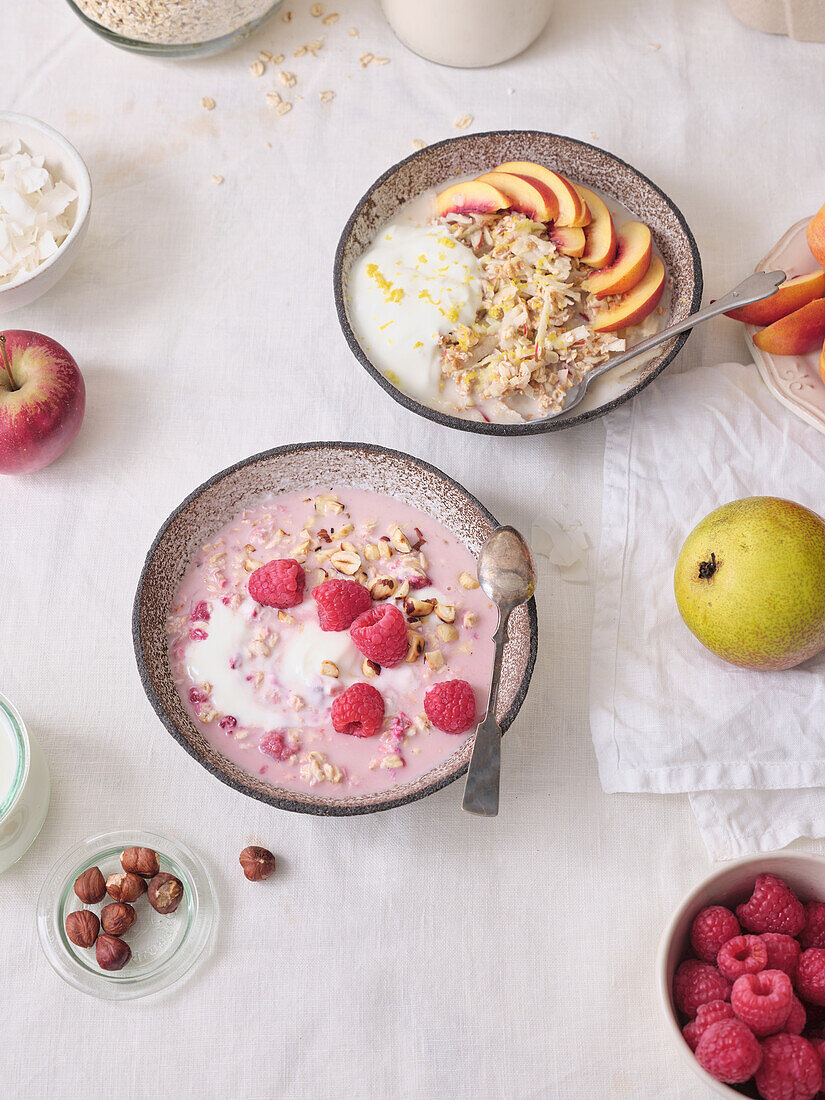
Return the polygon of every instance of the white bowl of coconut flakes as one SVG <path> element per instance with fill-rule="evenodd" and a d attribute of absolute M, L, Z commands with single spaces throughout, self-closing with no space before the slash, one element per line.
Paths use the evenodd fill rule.
<path fill-rule="evenodd" d="M 90 174 L 80 154 L 63 136 L 46 124 L 29 116 L 0 111 L 0 314 L 28 305 L 54 286 L 71 266 L 87 230 L 92 192 Z"/>

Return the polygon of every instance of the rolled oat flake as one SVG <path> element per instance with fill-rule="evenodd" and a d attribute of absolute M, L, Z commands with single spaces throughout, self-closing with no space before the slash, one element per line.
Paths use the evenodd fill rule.
<path fill-rule="evenodd" d="M 177 56 L 211 53 L 229 47 L 247 36 L 280 6 L 281 0 L 165 0 L 69 0 L 84 22 L 114 44 L 141 52 L 156 53 Z"/>

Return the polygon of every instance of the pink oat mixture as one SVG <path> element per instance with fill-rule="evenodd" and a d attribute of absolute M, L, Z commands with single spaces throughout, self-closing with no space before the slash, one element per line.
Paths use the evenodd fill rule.
<path fill-rule="evenodd" d="M 183 577 L 168 617 L 170 659 L 174 680 L 190 714 L 219 751 L 251 774 L 262 776 L 273 785 L 336 797 L 384 791 L 417 778 L 451 756 L 473 732 L 452 736 L 431 726 L 424 713 L 424 693 L 435 682 L 460 678 L 473 685 L 479 719 L 484 711 L 491 673 L 496 612 L 477 584 L 474 558 L 450 532 L 424 513 L 391 497 L 341 486 L 313 495 L 303 492 L 268 497 L 242 512 L 198 551 Z M 371 676 L 347 631 L 322 632 L 311 591 L 326 577 L 359 581 L 373 591 L 374 603 L 392 602 L 408 615 L 408 658 Z M 307 574 L 303 603 L 284 612 L 257 604 L 247 592 L 250 574 L 270 560 L 291 557 L 300 562 Z M 365 739 L 334 731 L 329 715 L 333 700 L 355 682 L 368 682 L 383 695 L 386 715 L 379 734 Z"/>

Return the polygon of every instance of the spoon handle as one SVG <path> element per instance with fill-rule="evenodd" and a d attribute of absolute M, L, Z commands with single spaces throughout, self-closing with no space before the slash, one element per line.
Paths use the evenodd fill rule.
<path fill-rule="evenodd" d="M 466 781 L 462 806 L 465 811 L 481 816 L 492 817 L 498 815 L 502 730 L 495 716 L 500 679 L 500 674 L 508 621 L 511 609 L 507 608 L 500 613 L 498 626 L 494 638 L 495 648 L 493 669 L 490 693 L 486 715 L 476 730 L 474 745 Z"/>
<path fill-rule="evenodd" d="M 776 270 L 768 273 L 760 272 L 751 275 L 726 295 L 682 320 L 655 334 L 651 337 L 635 345 L 625 352 L 610 358 L 601 366 L 585 375 L 585 380 L 588 384 L 597 377 L 654 348 L 676 335 L 689 330 L 699 324 L 729 310 L 759 301 L 774 294 L 786 277 L 785 272 Z"/>

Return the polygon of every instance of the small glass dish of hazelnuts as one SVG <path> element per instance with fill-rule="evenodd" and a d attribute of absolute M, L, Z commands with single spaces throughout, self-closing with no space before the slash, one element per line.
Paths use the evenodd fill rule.
<path fill-rule="evenodd" d="M 63 979 L 81 991 L 104 999 L 130 999 L 157 993 L 181 979 L 201 957 L 210 940 L 218 913 L 211 881 L 199 858 L 183 844 L 140 830 L 118 830 L 89 838 L 65 854 L 48 875 L 38 901 L 37 923 L 41 944 L 51 966 Z"/>

